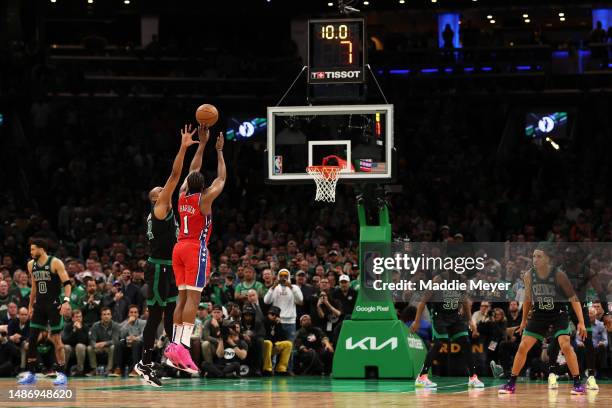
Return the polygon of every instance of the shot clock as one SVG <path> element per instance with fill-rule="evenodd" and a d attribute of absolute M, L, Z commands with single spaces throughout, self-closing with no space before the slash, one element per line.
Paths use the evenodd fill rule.
<path fill-rule="evenodd" d="M 364 19 L 318 19 L 309 21 L 309 45 L 308 80 L 309 84 L 352 83 L 364 83 L 364 67 L 365 63 L 364 48 Z"/>

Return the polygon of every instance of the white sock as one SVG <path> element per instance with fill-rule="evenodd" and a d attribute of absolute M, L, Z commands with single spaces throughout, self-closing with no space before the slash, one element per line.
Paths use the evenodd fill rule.
<path fill-rule="evenodd" d="M 187 323 L 183 322 L 182 328 L 183 328 L 181 336 L 180 341 L 185 347 L 190 348 L 190 339 L 194 328 L 194 324 Z"/>
<path fill-rule="evenodd" d="M 173 331 L 172 342 L 176 344 L 180 343 L 181 336 L 182 332 L 183 325 L 181 325 L 173 324 Z"/>

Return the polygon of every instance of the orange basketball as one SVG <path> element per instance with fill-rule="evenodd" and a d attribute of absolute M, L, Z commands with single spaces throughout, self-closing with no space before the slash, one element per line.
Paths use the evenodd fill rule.
<path fill-rule="evenodd" d="M 218 118 L 218 111 L 214 105 L 208 104 L 203 104 L 197 108 L 195 116 L 197 121 L 200 125 L 205 125 L 203 126 L 211 127 L 217 122 Z"/>

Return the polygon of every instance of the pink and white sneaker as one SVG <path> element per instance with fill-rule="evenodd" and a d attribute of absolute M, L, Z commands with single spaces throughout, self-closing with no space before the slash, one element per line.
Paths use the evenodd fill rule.
<path fill-rule="evenodd" d="M 185 348 L 182 344 L 174 344 L 174 347 L 170 350 L 170 354 L 167 348 L 165 354 L 167 358 L 166 364 L 172 367 L 186 372 L 190 374 L 199 374 L 199 370 L 193 361 L 190 355 L 189 350 Z"/>
<path fill-rule="evenodd" d="M 177 349 L 177 344 L 172 342 L 167 345 L 167 346 L 164 352 L 164 356 L 166 357 L 168 361 L 177 361 L 178 359 L 176 351 Z"/>

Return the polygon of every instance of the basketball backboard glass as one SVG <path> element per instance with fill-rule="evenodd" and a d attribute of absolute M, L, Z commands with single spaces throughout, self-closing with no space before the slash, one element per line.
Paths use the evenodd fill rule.
<path fill-rule="evenodd" d="M 361 181 L 390 180 L 392 176 L 393 130 L 393 105 L 336 105 L 324 106 L 268 107 L 267 178 L 269 182 L 280 182 L 311 181 L 312 177 L 306 171 L 306 167 L 320 165 L 341 166 L 340 180 Z"/>

